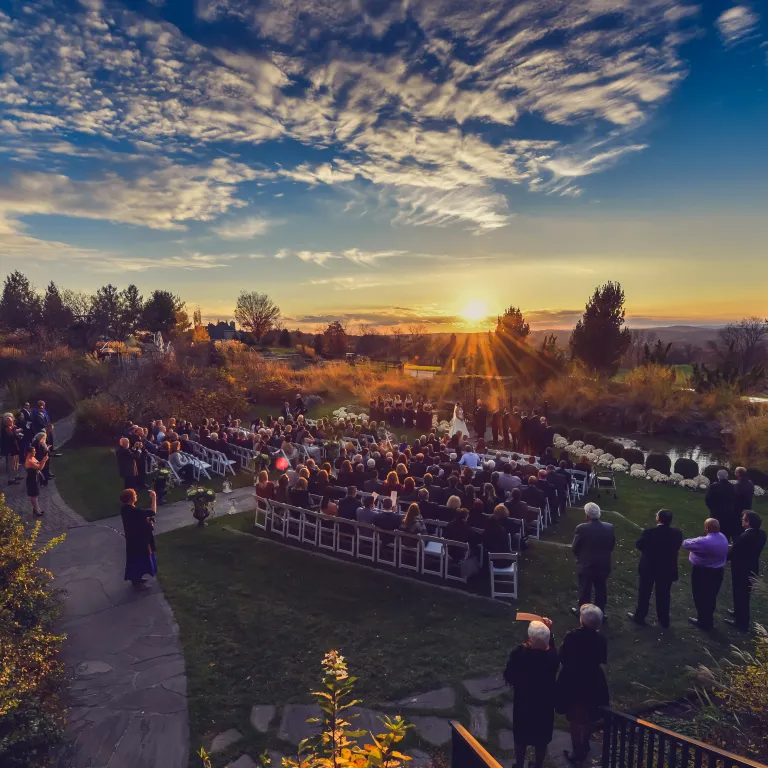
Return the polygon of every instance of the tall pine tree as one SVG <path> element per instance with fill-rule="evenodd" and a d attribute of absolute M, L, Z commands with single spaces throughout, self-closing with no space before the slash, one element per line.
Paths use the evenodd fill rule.
<path fill-rule="evenodd" d="M 6 277 L 0 302 L 0 326 L 8 331 L 24 330 L 32 331 L 40 326 L 42 305 L 40 298 L 26 276 L 17 270 Z"/>

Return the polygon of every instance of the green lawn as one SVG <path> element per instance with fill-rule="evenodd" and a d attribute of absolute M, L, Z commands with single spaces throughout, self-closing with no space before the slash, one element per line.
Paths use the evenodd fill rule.
<path fill-rule="evenodd" d="M 113 516 L 119 514 L 120 508 L 119 496 L 124 486 L 122 480 L 119 476 L 113 448 L 101 446 L 67 449 L 62 458 L 56 459 L 53 465 L 57 488 L 65 502 L 87 520 L 91 521 Z M 254 483 L 252 475 L 240 471 L 232 480 L 233 487 L 240 487 Z M 183 500 L 186 487 L 178 487 L 170 490 L 166 497 L 168 503 Z M 221 490 L 222 478 L 214 476 L 212 480 L 202 484 L 217 491 Z M 149 498 L 147 492 L 139 492 L 139 504 L 148 504 Z"/>
<path fill-rule="evenodd" d="M 512 623 L 515 609 L 550 615 L 558 639 L 576 623 L 569 610 L 576 600 L 574 565 L 567 545 L 582 515 L 574 508 L 547 538 L 525 553 L 520 583 L 521 598 L 515 606 L 476 598 L 286 548 L 255 536 L 238 535 L 223 529 L 223 525 L 252 532 L 252 516 L 246 513 L 221 519 L 205 530 L 181 529 L 158 537 L 160 578 L 179 624 L 188 666 L 192 744 L 194 748 L 221 730 L 236 726 L 247 739 L 236 748 L 237 754 L 277 744 L 257 735 L 247 722 L 252 704 L 303 701 L 317 681 L 319 660 L 330 647 L 344 651 L 366 704 L 371 705 L 502 669 L 510 648 L 521 639 L 521 628 Z M 615 707 L 641 709 L 649 700 L 677 698 L 689 688 L 686 667 L 704 660 L 707 649 L 717 656 L 726 655 L 730 643 L 744 643 L 743 637 L 722 623 L 709 635 L 687 625 L 687 616 L 693 615 L 688 564 L 683 563 L 681 580 L 673 591 L 672 627 L 666 633 L 654 627 L 637 628 L 626 619 L 626 612 L 635 606 L 637 553 L 634 546 L 639 526 L 652 525 L 655 510 L 669 506 L 686 536 L 698 535 L 706 512 L 701 494 L 619 477 L 619 499 L 602 497 L 605 519 L 615 523 L 618 543 L 609 590 L 609 678 Z M 720 613 L 730 605 L 730 579 L 727 575 L 720 598 Z M 765 617 L 768 603 L 764 597 L 754 601 L 755 618 Z M 500 723 L 499 710 L 491 709 L 491 723 Z M 498 754 L 494 733 L 488 746 Z M 466 715 L 466 700 L 459 708 Z"/>

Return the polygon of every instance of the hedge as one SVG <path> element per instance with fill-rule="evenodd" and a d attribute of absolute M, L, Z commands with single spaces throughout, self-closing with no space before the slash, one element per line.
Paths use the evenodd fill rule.
<path fill-rule="evenodd" d="M 762 470 L 750 468 L 747 469 L 748 475 L 752 482 L 764 488 L 768 488 L 768 473 Z"/>
<path fill-rule="evenodd" d="M 645 466 L 646 470 L 654 469 L 666 475 L 669 475 L 671 471 L 671 460 L 669 456 L 662 453 L 652 452 L 646 457 Z"/>
<path fill-rule="evenodd" d="M 569 428 L 563 425 L 558 425 L 554 427 L 555 433 L 565 438 L 569 438 Z"/>
<path fill-rule="evenodd" d="M 717 482 L 717 474 L 719 470 L 723 469 L 728 472 L 730 478 L 730 471 L 728 468 L 721 465 L 712 464 L 707 466 L 703 471 L 702 474 L 706 476 L 711 482 Z"/>
<path fill-rule="evenodd" d="M 635 448 L 625 448 L 623 452 L 622 458 L 627 461 L 630 466 L 634 464 L 644 464 L 645 458 L 643 451 Z"/>
<path fill-rule="evenodd" d="M 583 439 L 585 444 L 592 445 L 599 448 L 598 442 L 603 438 L 603 434 L 592 431 L 587 431 Z"/>
<path fill-rule="evenodd" d="M 568 438 L 571 443 L 572 443 L 578 440 L 584 441 L 585 434 L 584 430 L 578 428 L 574 428 L 570 430 Z"/>
<path fill-rule="evenodd" d="M 610 440 L 602 447 L 605 452 L 612 455 L 616 458 L 623 458 L 625 449 L 623 445 L 617 441 Z"/>
<path fill-rule="evenodd" d="M 684 479 L 694 479 L 699 473 L 699 466 L 697 462 L 692 459 L 684 457 L 681 457 L 676 460 L 674 467 L 674 472 L 682 475 Z"/>

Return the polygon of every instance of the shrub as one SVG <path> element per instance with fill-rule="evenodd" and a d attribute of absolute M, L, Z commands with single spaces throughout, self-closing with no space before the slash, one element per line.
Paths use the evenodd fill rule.
<path fill-rule="evenodd" d="M 587 431 L 583 439 L 586 444 L 593 445 L 596 447 L 602 447 L 598 445 L 599 441 L 603 438 L 603 434 L 592 431 Z"/>
<path fill-rule="evenodd" d="M 702 474 L 708 478 L 712 482 L 717 482 L 717 474 L 719 470 L 724 469 L 729 472 L 730 476 L 730 470 L 726 467 L 719 465 L 712 464 L 707 466 L 703 471 Z"/>
<path fill-rule="evenodd" d="M 752 468 L 748 468 L 748 476 L 755 484 L 760 486 L 764 488 L 768 488 L 768 473 L 761 470 Z"/>
<path fill-rule="evenodd" d="M 733 429 L 731 439 L 732 459 L 736 465 L 751 467 L 768 472 L 768 414 L 762 413 L 756 415 L 748 415 L 737 421 Z"/>
<path fill-rule="evenodd" d="M 555 433 L 561 435 L 562 437 L 569 438 L 569 428 L 563 425 L 558 425 L 554 427 Z"/>
<path fill-rule="evenodd" d="M 585 434 L 584 430 L 578 428 L 574 428 L 570 430 L 568 437 L 571 443 L 577 440 L 581 440 L 584 441 Z"/>
<path fill-rule="evenodd" d="M 613 442 L 612 438 L 602 435 L 600 435 L 597 442 L 595 443 L 596 447 L 600 448 L 605 450 L 605 446 L 609 443 Z"/>
<path fill-rule="evenodd" d="M 76 412 L 76 423 L 75 430 L 77 435 L 91 442 L 104 443 L 111 442 L 119 435 L 128 417 L 128 409 L 124 404 L 117 401 L 108 395 L 103 394 L 83 400 L 79 403 Z"/>
<path fill-rule="evenodd" d="M 628 462 L 630 466 L 634 464 L 640 464 L 644 465 L 645 459 L 644 452 L 636 448 L 624 448 L 622 457 Z"/>
<path fill-rule="evenodd" d="M 63 666 L 59 660 L 59 652 L 63 638 L 52 633 L 51 628 L 58 611 L 56 595 L 47 589 L 52 575 L 38 564 L 41 556 L 62 540 L 63 535 L 40 547 L 36 546 L 40 523 L 27 536 L 20 518 L 5 503 L 4 497 L 0 494 L 0 605 L 4 606 L 0 614 L 0 764 L 5 768 L 34 768 L 48 764 L 51 753 L 62 737 L 65 718 L 59 695 L 63 682 Z"/>
<path fill-rule="evenodd" d="M 600 447 L 604 449 L 606 453 L 610 454 L 616 458 L 624 458 L 624 446 L 617 441 L 609 440 L 606 444 Z"/>
<path fill-rule="evenodd" d="M 685 479 L 692 479 L 699 475 L 699 466 L 697 462 L 692 459 L 684 457 L 681 457 L 676 460 L 674 467 L 674 472 L 680 474 Z"/>
<path fill-rule="evenodd" d="M 666 475 L 669 475 L 671 470 L 671 459 L 667 454 L 652 452 L 650 452 L 645 461 L 645 466 L 646 470 L 654 469 Z"/>

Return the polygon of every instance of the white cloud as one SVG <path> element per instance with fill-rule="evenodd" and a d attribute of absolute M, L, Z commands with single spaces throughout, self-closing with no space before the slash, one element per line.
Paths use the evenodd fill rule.
<path fill-rule="evenodd" d="M 310 262 L 325 266 L 327 261 L 344 259 L 359 265 L 373 266 L 380 260 L 393 257 L 408 255 L 409 251 L 401 250 L 368 251 L 357 248 L 353 248 L 338 252 L 320 252 L 304 250 L 281 249 L 275 253 L 275 258 L 279 260 L 296 257 L 305 262 Z"/>
<path fill-rule="evenodd" d="M 732 46 L 751 36 L 756 31 L 759 21 L 758 15 L 745 5 L 738 5 L 723 12 L 716 21 L 716 25 L 726 46 Z"/>
<path fill-rule="evenodd" d="M 235 240 L 242 240 L 251 239 L 265 234 L 273 226 L 277 223 L 276 221 L 260 217 L 248 217 L 243 219 L 227 222 L 217 226 L 211 227 L 211 231 L 215 232 L 218 236 L 224 239 Z"/>

